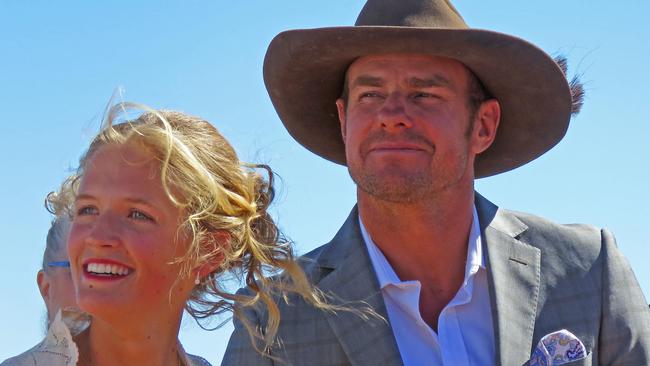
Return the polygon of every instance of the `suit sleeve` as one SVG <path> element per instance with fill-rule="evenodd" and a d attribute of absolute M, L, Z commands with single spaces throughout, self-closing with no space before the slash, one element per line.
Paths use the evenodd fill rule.
<path fill-rule="evenodd" d="M 234 331 L 231 336 L 223 359 L 221 365 L 224 366 L 248 365 L 257 366 L 274 366 L 274 363 L 272 359 L 262 354 L 253 346 L 251 338 L 247 329 L 242 320 L 233 315 Z M 248 308 L 243 311 L 243 315 L 249 323 L 255 329 L 260 329 L 261 325 L 260 317 L 254 309 Z M 237 294 L 249 294 L 246 289 L 240 289 Z"/>
<path fill-rule="evenodd" d="M 601 230 L 602 243 L 603 269 L 602 278 L 603 288 L 601 324 L 599 339 L 599 365 L 650 365 L 650 312 L 646 300 L 627 260 L 618 249 L 613 235 L 607 230 Z"/>

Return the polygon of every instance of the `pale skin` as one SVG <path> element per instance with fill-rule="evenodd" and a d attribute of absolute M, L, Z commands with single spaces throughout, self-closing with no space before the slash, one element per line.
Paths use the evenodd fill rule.
<path fill-rule="evenodd" d="M 172 259 L 179 257 L 188 247 L 189 239 L 177 232 L 185 214 L 168 197 L 161 184 L 159 163 L 143 147 L 129 143 L 124 145 L 105 145 L 92 155 L 86 166 L 75 204 L 75 213 L 68 248 L 79 307 L 92 316 L 92 324 L 85 336 L 75 340 L 80 350 L 80 365 L 179 365 L 178 334 L 184 305 L 193 290 L 195 275 L 204 276 L 219 264 L 215 262 L 195 269 L 191 276 L 181 276 L 181 264 L 171 264 Z M 103 261 L 119 265 L 120 269 L 128 268 L 128 274 L 110 277 L 93 274 L 88 265 Z"/>
<path fill-rule="evenodd" d="M 487 149 L 494 140 L 500 117 L 500 105 L 493 99 L 483 102 L 473 116 L 468 106 L 468 69 L 455 60 L 438 57 L 410 54 L 389 54 L 363 57 L 356 60 L 347 71 L 349 94 L 347 103 L 341 99 L 336 101 L 349 170 L 357 185 L 357 197 L 360 216 L 370 236 L 381 250 L 401 280 L 417 280 L 421 282 L 420 312 L 424 321 L 436 332 L 440 313 L 456 294 L 463 281 L 474 199 L 474 161 L 476 156 Z"/>

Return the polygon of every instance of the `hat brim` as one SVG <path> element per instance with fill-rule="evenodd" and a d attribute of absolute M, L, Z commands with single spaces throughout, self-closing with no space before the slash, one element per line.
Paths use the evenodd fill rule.
<path fill-rule="evenodd" d="M 472 70 L 501 105 L 502 116 L 495 140 L 491 147 L 476 157 L 474 175 L 478 178 L 505 172 L 530 162 L 556 145 L 566 133 L 571 115 L 571 92 L 564 74 L 552 58 L 539 48 L 519 38 L 491 31 L 472 29 L 440 29 L 382 26 L 354 26 L 285 31 L 276 36 L 268 48 L 264 62 L 264 81 L 273 104 L 281 120 L 292 137 L 313 153 L 338 164 L 346 165 L 345 150 L 341 135 L 335 102 L 341 95 L 346 70 L 355 59 L 372 54 L 406 53 L 426 54 L 456 59 Z"/>

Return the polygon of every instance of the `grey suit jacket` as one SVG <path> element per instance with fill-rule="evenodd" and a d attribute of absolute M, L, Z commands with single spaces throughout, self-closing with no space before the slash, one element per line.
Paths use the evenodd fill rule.
<path fill-rule="evenodd" d="M 535 216 L 500 209 L 477 194 L 476 201 L 483 243 L 486 248 L 488 279 L 496 349 L 496 365 L 522 365 L 528 360 L 536 344 L 544 335 L 562 329 L 568 329 L 581 339 L 589 353 L 587 358 L 567 365 L 650 365 L 650 313 L 645 299 L 627 261 L 617 249 L 611 232 L 583 225 L 559 225 Z M 389 322 L 378 319 L 364 320 L 350 312 L 329 313 L 317 310 L 294 297 L 290 304 L 280 303 L 281 321 L 278 336 L 280 345 L 272 350 L 273 359 L 260 355 L 252 346 L 246 330 L 237 319 L 222 365 L 403 365 Z M 332 241 L 306 255 L 305 271 L 317 287 L 347 301 L 365 301 L 387 320 L 386 309 L 373 268 L 361 236 L 356 207 Z M 252 324 L 266 324 L 265 312 L 257 309 L 246 312 Z"/>

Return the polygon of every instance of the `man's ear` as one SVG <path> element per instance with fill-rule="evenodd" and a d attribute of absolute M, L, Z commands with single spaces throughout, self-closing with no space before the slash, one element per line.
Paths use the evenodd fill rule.
<path fill-rule="evenodd" d="M 43 271 L 44 270 L 39 270 L 37 274 L 37 284 L 42 297 L 46 304 L 49 300 L 50 295 L 49 294 L 50 284 L 48 279 L 45 275 Z"/>
<path fill-rule="evenodd" d="M 472 134 L 472 138 L 473 142 L 472 146 L 475 154 L 479 154 L 489 148 L 495 139 L 501 116 L 500 103 L 495 99 L 490 99 L 483 102 L 477 110 L 473 121 L 474 127 Z"/>
<path fill-rule="evenodd" d="M 345 102 L 343 99 L 339 98 L 336 102 L 337 109 L 340 126 L 341 133 L 343 141 L 345 142 L 346 130 L 346 107 Z"/>

